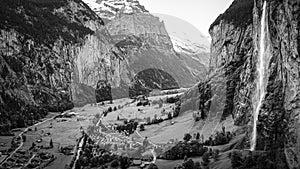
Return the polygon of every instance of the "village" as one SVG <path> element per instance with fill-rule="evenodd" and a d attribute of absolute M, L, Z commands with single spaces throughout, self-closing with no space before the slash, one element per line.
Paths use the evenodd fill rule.
<path fill-rule="evenodd" d="M 181 106 L 180 99 L 180 94 L 176 93 L 157 95 L 149 97 L 142 95 L 132 99 L 122 99 L 92 104 L 65 112 L 59 114 L 55 113 L 34 125 L 24 129 L 19 129 L 15 130 L 15 136 L 7 137 L 6 143 L 0 139 L 2 145 L 6 145 L 1 150 L 1 169 L 10 168 L 16 169 L 23 168 L 39 168 L 54 169 L 58 166 L 65 166 L 66 169 L 78 169 L 80 165 L 84 169 L 102 167 L 108 167 L 115 168 L 127 166 L 127 168 L 151 168 L 165 163 L 164 160 L 172 160 L 183 159 L 185 155 L 197 156 L 201 156 L 210 151 L 210 157 L 217 153 L 204 147 L 224 144 L 229 142 L 232 136 L 225 132 L 225 127 L 217 135 L 206 140 L 203 136 L 198 133 L 188 134 L 186 128 L 194 122 L 201 121 L 203 117 L 200 112 L 195 112 L 184 115 L 184 118 L 177 119 L 180 113 Z M 168 132 L 157 133 L 161 127 L 168 129 L 177 128 L 177 132 L 168 137 Z M 181 162 L 175 163 L 171 166 L 179 166 Z"/>

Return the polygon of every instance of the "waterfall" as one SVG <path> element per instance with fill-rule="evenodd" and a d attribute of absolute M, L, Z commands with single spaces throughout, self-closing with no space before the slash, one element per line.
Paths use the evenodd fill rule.
<path fill-rule="evenodd" d="M 260 110 L 265 93 L 264 90 L 264 71 L 265 65 L 264 60 L 266 51 L 266 47 L 265 44 L 267 31 L 266 20 L 267 20 L 266 13 L 266 8 L 267 4 L 266 1 L 264 1 L 262 17 L 261 18 L 261 23 L 260 42 L 259 60 L 257 66 L 258 76 L 257 89 L 257 93 L 259 97 L 259 99 L 254 110 L 254 115 L 253 130 L 252 135 L 251 146 L 250 150 L 253 151 L 255 150 L 257 138 L 257 123 Z"/>

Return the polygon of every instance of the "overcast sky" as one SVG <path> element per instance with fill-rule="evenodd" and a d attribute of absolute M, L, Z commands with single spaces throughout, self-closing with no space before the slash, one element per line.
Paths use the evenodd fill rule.
<path fill-rule="evenodd" d="M 190 23 L 200 30 L 205 36 L 209 36 L 208 30 L 211 23 L 216 19 L 218 15 L 222 13 L 229 7 L 233 0 L 139 0 L 140 3 L 145 6 L 147 10 L 148 10 L 155 15 L 155 13 L 165 14 L 174 16 L 182 19 Z"/>

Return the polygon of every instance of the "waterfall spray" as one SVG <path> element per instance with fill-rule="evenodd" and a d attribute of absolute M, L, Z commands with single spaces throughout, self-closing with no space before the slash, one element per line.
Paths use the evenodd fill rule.
<path fill-rule="evenodd" d="M 254 151 L 256 147 L 257 135 L 257 123 L 260 110 L 265 93 L 264 90 L 264 71 L 265 65 L 264 61 L 266 49 L 265 44 L 266 36 L 267 32 L 267 28 L 266 23 L 267 25 L 266 18 L 267 20 L 266 13 L 266 8 L 267 4 L 266 1 L 264 1 L 262 17 L 261 18 L 261 26 L 260 39 L 260 43 L 259 61 L 257 67 L 258 74 L 257 91 L 259 98 L 258 102 L 254 110 L 254 119 L 252 137 L 250 150 L 253 151 Z"/>

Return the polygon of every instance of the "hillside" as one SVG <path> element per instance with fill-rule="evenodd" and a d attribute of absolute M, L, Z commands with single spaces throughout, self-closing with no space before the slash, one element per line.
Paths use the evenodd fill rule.
<path fill-rule="evenodd" d="M 114 55 L 111 50 L 116 50 L 113 45 L 109 44 L 110 37 L 105 34 L 95 33 L 103 27 L 103 21 L 85 4 L 82 1 L 74 0 L 55 1 L 14 0 L 10 1 L 1 1 L 1 11 L 0 13 L 1 21 L 0 27 L 1 31 L 0 40 L 1 44 L 0 57 L 1 63 L 0 67 L 1 77 L 0 103 L 1 115 L 1 130 L 7 130 L 7 128 L 21 127 L 27 124 L 31 124 L 36 120 L 46 115 L 47 111 L 61 111 L 72 108 L 76 104 L 94 100 L 93 96 L 88 96 L 85 90 L 95 93 L 89 88 L 83 86 L 93 86 L 90 81 L 86 81 L 85 79 L 93 78 L 96 82 L 109 74 L 112 76 L 116 73 L 110 72 L 115 68 L 110 66 L 105 71 L 99 70 L 102 74 L 93 75 L 91 72 L 107 64 L 98 62 L 94 66 L 92 63 L 98 60 L 106 60 L 110 63 L 122 64 L 119 57 Z M 89 48 L 94 45 L 94 49 Z"/>
<path fill-rule="evenodd" d="M 180 87 L 191 87 L 202 78 L 206 71 L 207 61 L 207 53 L 194 53 L 182 54 L 177 52 L 176 49 L 164 22 L 159 18 L 149 13 L 144 6 L 143 6 L 137 1 L 126 0 L 114 1 L 98 1 L 86 0 L 85 2 L 101 17 L 107 18 L 105 27 L 114 40 L 114 43 L 119 45 L 124 53 L 126 53 L 126 57 L 129 61 L 129 70 L 132 74 L 136 74 L 146 69 L 151 68 L 160 69 L 172 75 L 177 80 Z M 106 13 L 112 9 L 107 9 L 107 6 L 114 7 L 116 10 L 110 19 L 100 13 L 96 11 L 102 11 L 102 13 Z M 133 35 L 136 39 L 134 43 L 129 45 L 120 43 L 120 42 L 132 40 Z M 123 9 L 132 9 L 129 12 Z M 106 7 L 102 6 L 106 3 Z"/>
<path fill-rule="evenodd" d="M 203 122 L 206 131 L 217 126 L 228 118 L 233 118 L 233 125 L 242 128 L 246 134 L 244 137 L 246 141 L 243 145 L 248 148 L 252 139 L 254 110 L 258 100 L 258 75 L 259 51 L 264 50 L 268 51 L 263 55 L 265 63 L 264 71 L 266 72 L 263 78 L 265 94 L 262 100 L 262 105 L 258 115 L 257 128 L 258 133 L 257 138 L 257 144 L 254 150 L 265 152 L 278 152 L 278 156 L 270 155 L 267 158 L 272 161 L 274 165 L 283 167 L 288 164 L 290 168 L 299 168 L 299 133 L 296 134 L 299 129 L 299 75 L 298 71 L 299 67 L 298 53 L 299 47 L 299 41 L 293 37 L 299 37 L 299 32 L 295 31 L 299 28 L 299 2 L 267 1 L 266 14 L 267 21 L 265 26 L 266 30 L 262 34 L 261 22 L 263 6 L 263 1 L 259 0 L 251 1 L 235 0 L 227 10 L 217 18 L 210 28 L 210 33 L 212 38 L 211 55 L 208 76 L 206 80 L 196 85 L 188 92 L 183 97 L 183 105 L 190 105 L 190 107 L 184 110 L 195 109 L 205 113 L 206 118 Z M 261 42 L 261 34 L 265 35 L 266 40 Z M 265 45 L 267 49 L 261 49 L 261 44 Z M 286 161 L 279 156 L 286 156 Z M 212 121 L 218 117 L 218 122 Z"/>

